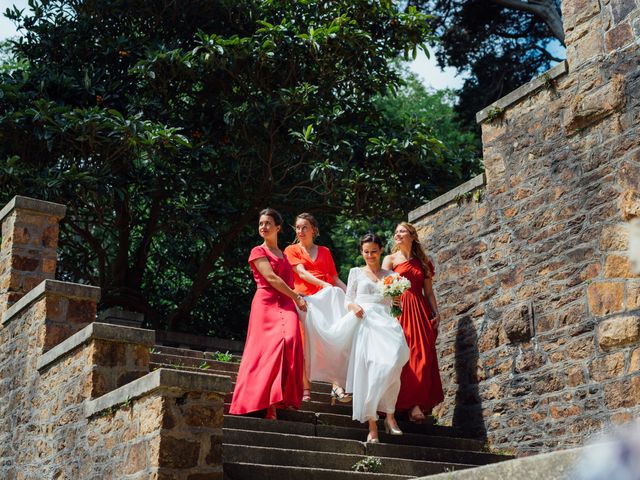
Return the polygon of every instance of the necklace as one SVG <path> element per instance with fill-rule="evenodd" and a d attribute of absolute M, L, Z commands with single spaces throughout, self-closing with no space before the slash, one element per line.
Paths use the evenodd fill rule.
<path fill-rule="evenodd" d="M 374 272 L 367 266 L 363 266 L 363 270 L 367 276 L 371 279 L 371 274 L 375 278 L 374 282 L 379 282 L 380 278 L 378 274 L 383 270 L 380 268 L 375 272 Z"/>

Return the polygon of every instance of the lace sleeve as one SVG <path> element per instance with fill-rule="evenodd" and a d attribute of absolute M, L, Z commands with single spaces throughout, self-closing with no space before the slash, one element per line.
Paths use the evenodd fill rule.
<path fill-rule="evenodd" d="M 355 267 L 350 270 L 348 278 L 345 299 L 345 304 L 355 303 L 355 301 L 357 290 L 357 278 L 358 274 L 357 270 L 359 268 Z"/>

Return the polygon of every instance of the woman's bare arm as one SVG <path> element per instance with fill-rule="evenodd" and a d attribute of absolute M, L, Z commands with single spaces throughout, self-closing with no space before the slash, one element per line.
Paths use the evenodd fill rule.
<path fill-rule="evenodd" d="M 260 273 L 269 283 L 275 289 L 291 298 L 302 311 L 306 311 L 306 301 L 298 294 L 291 289 L 273 270 L 269 261 L 265 256 L 252 261 Z"/>

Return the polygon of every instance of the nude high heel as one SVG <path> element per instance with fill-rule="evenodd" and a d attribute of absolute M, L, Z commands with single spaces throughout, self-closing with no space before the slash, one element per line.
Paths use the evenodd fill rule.
<path fill-rule="evenodd" d="M 377 436 L 375 437 L 370 433 L 368 433 L 366 443 L 379 443 L 379 439 Z"/>
<path fill-rule="evenodd" d="M 385 431 L 387 434 L 394 435 L 403 435 L 403 432 L 396 426 L 397 427 L 392 427 L 387 420 L 386 418 L 384 421 L 384 425 Z"/>

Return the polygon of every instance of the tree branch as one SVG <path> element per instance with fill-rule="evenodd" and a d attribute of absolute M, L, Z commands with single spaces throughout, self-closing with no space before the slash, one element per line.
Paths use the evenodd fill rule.
<path fill-rule="evenodd" d="M 565 42 L 564 31 L 561 16 L 556 7 L 553 0 L 532 0 L 528 2 L 520 0 L 491 0 L 492 2 L 510 9 L 522 11 L 530 13 L 544 21 L 549 28 L 553 36 L 559 40 L 565 46 Z"/>
<path fill-rule="evenodd" d="M 152 237 L 158 232 L 158 223 L 160 219 L 161 207 L 165 196 L 154 195 L 150 209 L 149 216 L 141 239 L 133 259 L 134 265 L 128 277 L 128 286 L 135 290 L 140 290 L 147 263 Z"/>
<path fill-rule="evenodd" d="M 193 280 L 190 290 L 176 309 L 169 315 L 168 320 L 169 330 L 177 330 L 178 323 L 193 310 L 205 289 L 209 286 L 210 281 L 208 277 L 215 265 L 215 262 L 237 238 L 247 224 L 256 214 L 257 206 L 263 203 L 263 196 L 259 192 L 255 198 L 251 207 L 246 209 L 244 213 L 233 225 L 230 229 L 220 236 L 221 240 L 216 244 L 210 247 L 201 264 Z"/>

